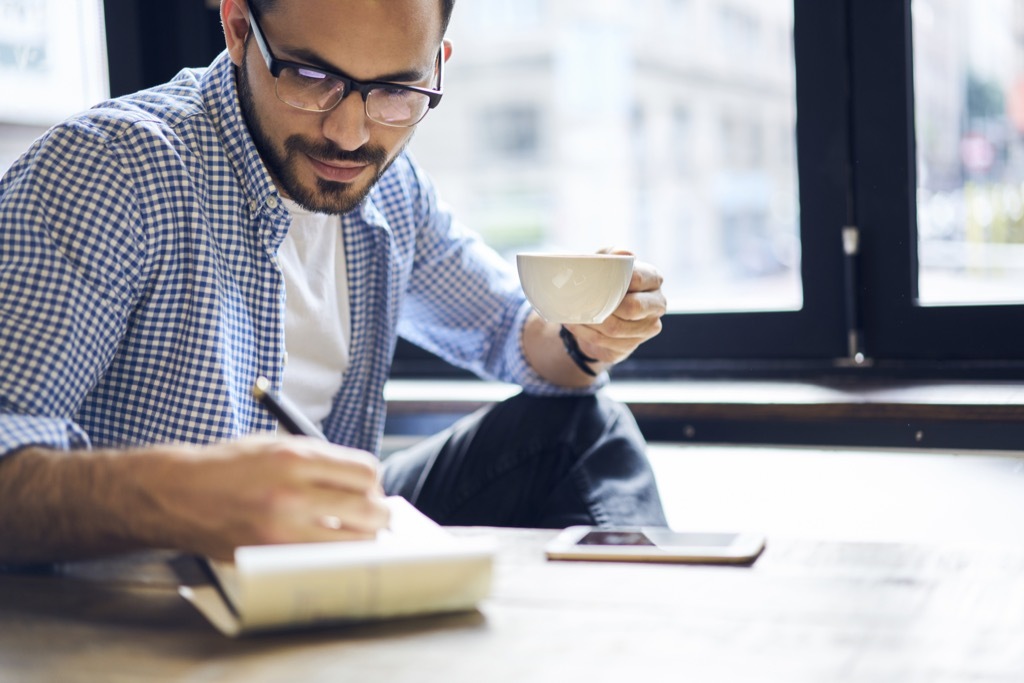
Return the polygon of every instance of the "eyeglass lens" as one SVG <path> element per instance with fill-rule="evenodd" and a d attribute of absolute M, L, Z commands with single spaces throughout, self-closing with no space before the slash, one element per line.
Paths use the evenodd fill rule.
<path fill-rule="evenodd" d="M 337 105 L 346 94 L 343 82 L 321 72 L 305 69 L 286 67 L 281 70 L 277 80 L 277 94 L 280 99 L 291 106 L 310 111 L 326 111 Z M 390 125 L 410 125 L 419 121 L 426 113 L 430 99 L 424 94 L 409 90 L 382 86 L 374 88 L 367 93 L 365 107 L 367 116 L 374 121 Z"/>

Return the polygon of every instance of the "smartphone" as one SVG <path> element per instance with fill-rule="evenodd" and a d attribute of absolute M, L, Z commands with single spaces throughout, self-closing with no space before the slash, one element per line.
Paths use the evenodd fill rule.
<path fill-rule="evenodd" d="M 765 546 L 765 537 L 759 533 L 702 532 L 680 531 L 659 527 L 636 527 L 602 528 L 587 526 L 574 526 L 566 529 L 545 546 L 547 559 L 556 560 L 630 561 L 647 562 L 737 564 L 750 564 L 760 555 Z"/>

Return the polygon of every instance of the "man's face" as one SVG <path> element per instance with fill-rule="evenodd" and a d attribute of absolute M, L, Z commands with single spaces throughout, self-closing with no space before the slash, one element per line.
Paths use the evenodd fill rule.
<path fill-rule="evenodd" d="M 363 98 L 355 91 L 329 112 L 306 112 L 284 103 L 276 96 L 275 81 L 249 32 L 238 73 L 240 105 L 258 150 L 280 192 L 308 210 L 336 214 L 347 212 L 359 203 L 408 142 L 414 129 L 389 127 L 366 118 Z M 380 80 L 435 87 L 433 79 L 440 36 L 440 3 L 436 0 L 316 0 L 280 0 L 275 8 L 258 17 L 267 43 L 278 59 L 308 64 L 344 74 L 361 81 Z M 420 80 L 396 79 L 392 74 L 423 74 Z"/>

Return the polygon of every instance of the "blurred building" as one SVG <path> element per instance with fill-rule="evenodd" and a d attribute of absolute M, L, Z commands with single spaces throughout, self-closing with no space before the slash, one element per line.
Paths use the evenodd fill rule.
<path fill-rule="evenodd" d="M 681 293 L 753 277 L 771 277 L 784 283 L 774 291 L 774 306 L 799 305 L 798 205 L 795 151 L 795 98 L 791 3 L 787 0 L 640 0 L 629 2 L 583 0 L 476 0 L 458 4 L 449 33 L 455 48 L 446 76 L 446 97 L 439 110 L 426 119 L 412 147 L 461 217 L 505 252 L 538 247 L 589 251 L 608 245 L 628 245 L 667 273 L 687 274 L 674 280 Z"/>

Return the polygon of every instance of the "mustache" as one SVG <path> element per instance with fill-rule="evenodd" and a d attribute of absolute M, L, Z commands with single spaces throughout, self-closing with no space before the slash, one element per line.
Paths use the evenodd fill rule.
<path fill-rule="evenodd" d="M 330 141 L 315 142 L 298 135 L 292 135 L 285 140 L 284 147 L 290 153 L 301 153 L 326 162 L 344 162 L 366 164 L 380 167 L 387 161 L 387 153 L 383 148 L 366 145 L 354 150 L 343 150 Z"/>

